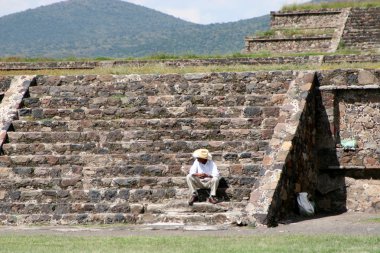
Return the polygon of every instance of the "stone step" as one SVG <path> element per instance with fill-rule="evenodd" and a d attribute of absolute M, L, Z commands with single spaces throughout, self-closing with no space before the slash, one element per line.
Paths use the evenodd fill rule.
<path fill-rule="evenodd" d="M 201 148 L 207 148 L 214 152 L 231 152 L 238 153 L 244 156 L 251 156 L 251 153 L 265 152 L 268 147 L 269 141 L 263 141 L 259 140 L 253 141 L 182 141 L 143 141 L 121 142 L 105 142 L 101 143 L 97 142 L 77 143 L 59 143 L 53 144 L 49 143 L 15 144 L 3 144 L 3 151 L 5 155 L 58 155 L 56 154 L 67 155 L 96 154 L 115 154 L 138 153 L 145 152 L 152 153 L 156 152 L 167 153 L 190 153 L 195 150 Z"/>
<path fill-rule="evenodd" d="M 260 83 L 238 83 L 234 82 L 228 83 L 218 83 L 214 84 L 206 83 L 202 83 L 178 84 L 177 87 L 164 87 L 165 84 L 159 83 L 154 84 L 142 85 L 137 88 L 132 85 L 110 85 L 104 84 L 97 86 L 72 86 L 68 85 L 64 86 L 33 86 L 29 88 L 30 97 L 34 98 L 50 96 L 55 97 L 83 97 L 87 98 L 104 97 L 128 97 L 151 96 L 176 95 L 197 95 L 220 96 L 236 94 L 264 94 L 285 94 L 288 88 L 291 79 L 272 83 L 268 80 L 264 80 Z"/>
<path fill-rule="evenodd" d="M 185 164 L 192 164 L 192 153 L 147 153 L 120 154 L 108 154 L 98 155 L 94 154 L 72 155 L 31 155 L 9 156 L 0 156 L 0 167 L 44 167 L 64 165 L 92 167 L 92 166 L 97 167 L 105 166 L 110 167 L 128 165 L 151 165 L 164 164 L 170 166 L 177 166 L 181 167 Z M 242 153 L 242 154 L 231 152 L 221 153 L 223 152 L 213 152 L 213 159 L 218 165 L 231 166 L 237 164 L 248 164 L 246 163 L 256 164 L 261 162 L 263 158 L 263 153 Z"/>
<path fill-rule="evenodd" d="M 0 179 L 1 184 L 0 188 L 5 189 L 12 189 L 12 187 L 18 188 L 39 189 L 66 189 L 70 188 L 77 189 L 83 189 L 83 187 L 87 189 L 106 189 L 111 188 L 124 189 L 151 189 L 151 190 L 175 188 L 187 188 L 186 178 L 184 176 L 180 177 L 148 177 L 144 176 L 136 177 L 106 177 L 102 178 L 94 177 L 83 177 L 75 175 L 76 176 L 71 175 L 70 177 L 58 178 L 22 178 L 16 177 L 12 180 L 8 179 Z M 252 188 L 257 179 L 256 177 L 239 176 L 225 177 L 223 179 L 223 183 L 220 187 L 233 189 L 238 188 Z M 47 185 L 48 188 L 39 188 Z"/>
<path fill-rule="evenodd" d="M 190 198 L 189 188 L 172 187 L 151 189 L 145 189 L 119 188 L 111 187 L 96 189 L 98 188 L 90 188 L 90 190 L 83 190 L 83 187 L 66 186 L 61 189 L 59 184 L 55 184 L 56 188 L 46 188 L 44 191 L 37 187 L 49 185 L 43 182 L 47 179 L 40 179 L 38 180 L 25 180 L 25 183 L 19 182 L 11 188 L 1 189 L 4 196 L 3 200 L 0 204 L 1 209 L 1 203 L 10 203 L 20 201 L 26 203 L 48 203 L 56 201 L 63 203 L 79 202 L 83 203 L 96 202 L 94 203 L 110 202 L 114 204 L 127 202 L 128 204 L 135 203 L 143 204 L 152 203 L 156 203 L 167 204 L 168 200 L 175 200 L 186 201 Z M 246 187 L 237 187 L 221 188 L 220 186 L 217 191 L 217 197 L 218 201 L 231 201 L 238 202 L 245 201 L 249 199 L 252 188 Z M 205 201 L 209 193 L 205 192 L 206 196 L 202 193 L 200 201 Z M 1 179 L 1 182 L 5 182 L 8 187 L 11 183 Z M 6 188 L 2 184 L 0 188 Z M 68 179 L 63 182 L 69 183 Z M 32 183 L 28 187 L 27 183 Z M 23 188 L 15 188 L 17 187 L 25 187 Z"/>
<path fill-rule="evenodd" d="M 344 34 L 344 38 L 348 38 L 353 40 L 357 39 L 356 40 L 364 38 L 369 39 L 376 39 L 372 36 L 378 36 L 380 34 L 380 30 L 379 32 L 370 32 L 372 33 L 360 32 L 350 33 Z"/>
<path fill-rule="evenodd" d="M 189 206 L 186 200 L 172 200 L 164 204 L 146 203 L 142 204 L 128 203 L 123 198 L 123 202 L 114 202 L 112 198 L 107 201 L 98 201 L 96 198 L 94 203 L 89 198 L 87 202 L 78 202 L 78 199 L 72 198 L 67 198 L 58 200 L 50 197 L 52 196 L 47 195 L 49 197 L 43 201 L 28 198 L 24 198 L 26 201 L 22 201 L 23 197 L 20 198 L 21 201 L 15 201 L 3 203 L 0 206 L 0 213 L 9 213 L 13 211 L 20 215 L 33 213 L 38 214 L 54 214 L 58 215 L 84 213 L 127 213 L 131 213 L 137 215 L 144 213 L 157 214 L 174 213 L 181 214 L 200 213 L 198 214 L 209 213 L 224 213 L 230 211 L 237 211 L 241 210 L 246 206 L 246 202 L 220 202 L 216 204 L 211 204 L 207 202 L 196 202 L 193 206 Z M 32 202 L 26 200 L 33 200 Z"/>
<path fill-rule="evenodd" d="M 371 42 L 367 41 L 366 42 L 360 41 L 353 41 L 351 42 L 345 42 L 345 45 L 350 46 L 355 46 L 361 48 L 365 48 L 367 46 L 374 46 L 379 44 L 375 42 Z"/>
<path fill-rule="evenodd" d="M 129 176 L 166 177 L 171 176 L 176 177 L 181 176 L 183 177 L 187 175 L 190 165 L 181 166 L 177 165 L 171 165 L 160 164 L 156 165 L 122 165 L 111 167 L 107 166 L 97 167 L 87 167 L 71 165 L 63 165 L 44 167 L 26 167 L 20 166 L 12 168 L 2 168 L 1 171 L 0 178 L 7 178 L 11 177 L 24 178 L 50 178 L 71 177 L 75 176 L 80 177 L 124 177 Z M 247 164 L 232 164 L 228 165 L 222 164 L 218 164 L 218 169 L 223 176 L 231 177 L 232 176 L 252 176 L 256 177 L 259 175 L 262 165 L 249 163 Z"/>
<path fill-rule="evenodd" d="M 354 38 L 356 37 L 360 38 L 362 37 L 367 38 L 371 38 L 371 36 L 376 36 L 380 34 L 380 31 L 373 31 L 369 32 L 365 31 L 359 31 L 355 32 L 348 32 L 343 34 L 344 39 L 346 37 Z M 372 37 L 372 39 L 376 40 L 376 37 Z"/>
<path fill-rule="evenodd" d="M 376 29 L 376 26 L 372 26 L 370 25 L 375 25 L 380 19 L 371 19 L 365 16 L 357 17 L 359 16 L 354 16 L 348 20 L 347 23 L 349 25 L 348 28 L 352 27 L 351 26 L 355 27 L 359 26 L 364 27 L 368 27 L 372 29 Z"/>
<path fill-rule="evenodd" d="M 374 40 L 375 42 L 374 36 L 376 36 L 380 35 L 380 31 L 379 33 L 372 33 L 368 34 L 364 33 L 359 33 L 344 35 L 344 39 L 348 38 L 347 39 L 349 40 L 356 41 L 360 40 L 365 39 L 369 41 Z"/>
<path fill-rule="evenodd" d="M 346 44 L 348 48 L 352 48 L 367 49 L 371 49 L 376 48 L 377 43 L 346 43 L 345 46 Z"/>
<path fill-rule="evenodd" d="M 351 34 L 358 33 L 371 33 L 375 32 L 375 33 L 379 32 L 380 29 L 376 28 L 378 29 L 371 27 L 373 26 L 356 26 L 355 28 L 351 28 L 348 30 L 346 30 L 346 32 Z"/>
<path fill-rule="evenodd" d="M 160 94 L 161 95 L 215 95 L 237 93 L 250 93 L 254 90 L 257 93 L 286 93 L 291 79 L 292 81 L 297 73 L 291 71 L 283 72 L 281 76 L 275 71 L 271 72 L 219 73 L 204 74 L 168 75 L 151 75 L 95 76 L 41 76 L 37 77 L 36 86 L 29 87 L 31 96 L 39 95 L 60 96 L 72 96 L 97 97 L 103 97 L 123 94 L 146 95 L 151 96 Z"/>
<path fill-rule="evenodd" d="M 263 136 L 263 132 L 274 128 L 277 121 L 276 119 L 271 120 L 267 119 L 263 124 L 270 129 L 255 130 L 251 129 L 243 129 L 199 130 L 188 129 L 184 130 L 135 130 L 129 130 L 125 131 L 121 130 L 109 131 L 94 131 L 72 132 L 8 132 L 8 141 L 11 143 L 53 143 L 62 142 L 69 143 L 92 142 L 118 142 L 122 141 L 126 142 L 131 141 L 160 141 L 181 140 L 185 141 L 222 140 L 226 141 L 241 140 L 259 140 Z"/>
<path fill-rule="evenodd" d="M 369 45 L 378 45 L 378 42 L 374 41 L 370 41 L 372 40 L 368 39 L 369 40 L 365 39 L 358 40 L 356 39 L 352 39 L 354 40 L 343 41 L 347 44 L 350 44 L 362 46 Z"/>
<path fill-rule="evenodd" d="M 211 204 L 204 200 L 194 203 L 193 206 L 189 206 L 187 200 L 172 200 L 162 204 L 152 203 L 145 206 L 144 213 L 151 213 L 155 214 L 172 213 L 219 213 L 231 211 L 240 211 L 245 208 L 247 204 L 247 200 L 239 202 L 231 201 L 225 202 L 221 201 L 216 204 Z"/>
<path fill-rule="evenodd" d="M 251 106 L 243 107 L 239 106 L 233 107 L 200 107 L 192 106 L 190 107 L 145 107 L 123 108 L 93 109 L 33 109 L 23 108 L 18 111 L 18 114 L 21 120 L 25 119 L 30 120 L 52 119 L 69 120 L 98 119 L 127 119 L 138 118 L 145 119 L 168 118 L 180 118 L 195 117 L 202 118 L 206 117 L 215 118 L 235 118 L 239 117 L 246 118 L 251 118 L 255 117 L 262 120 L 268 117 L 278 117 L 279 113 L 279 107 L 267 107 Z"/>
<path fill-rule="evenodd" d="M 380 18 L 376 17 L 377 18 L 372 17 L 374 16 L 374 13 L 368 13 L 368 15 L 364 14 L 353 15 L 349 17 L 348 21 L 346 22 L 349 24 L 354 24 L 363 25 L 363 26 L 367 25 L 366 22 L 373 24 L 380 20 Z M 377 12 L 376 14 L 378 14 Z"/>
<path fill-rule="evenodd" d="M 171 212 L 173 213 L 157 214 L 144 214 L 140 215 L 138 223 L 146 223 L 154 225 L 163 226 L 180 226 L 191 225 L 196 226 L 225 225 L 242 225 L 255 224 L 254 219 L 250 217 L 242 212 L 235 212 L 213 213 L 182 213 Z"/>
<path fill-rule="evenodd" d="M 0 213 L 2 217 L 0 224 L 5 225 L 28 225 L 33 224 L 44 225 L 57 225 L 98 224 L 112 224 L 125 223 L 136 224 L 139 216 L 129 213 L 95 213 L 67 214 L 60 215 L 56 214 L 38 214 L 32 213 L 21 215 L 17 214 L 13 214 Z"/>
<path fill-rule="evenodd" d="M 364 26 L 375 25 L 380 19 L 371 19 L 371 17 L 367 16 L 362 16 L 360 17 L 356 16 L 352 16 L 347 22 L 348 26 L 349 24 L 348 28 L 352 26 Z M 372 26 L 369 28 L 376 28 L 376 26 Z"/>
<path fill-rule="evenodd" d="M 371 35 L 366 37 L 355 36 L 351 36 L 347 38 L 345 36 L 344 38 L 345 44 L 346 42 L 349 43 L 377 43 L 377 42 L 373 40 L 373 36 Z M 380 33 L 379 34 L 380 36 Z"/>
<path fill-rule="evenodd" d="M 16 120 L 11 123 L 15 131 L 26 132 L 77 132 L 100 131 L 131 130 L 135 131 L 156 130 L 186 130 L 191 129 L 204 130 L 216 130 L 221 129 L 225 130 L 230 129 L 252 129 L 254 135 L 261 134 L 261 139 L 270 139 L 273 133 L 273 129 L 265 129 L 265 122 L 270 121 L 271 124 L 273 117 L 269 117 L 264 120 L 260 117 L 248 118 L 208 118 L 177 118 L 143 119 L 128 119 L 106 120 L 63 120 L 63 121 L 51 119 L 47 120 L 39 120 L 35 121 L 29 120 Z"/>
<path fill-rule="evenodd" d="M 121 203 L 106 202 L 94 203 L 89 202 L 85 203 L 81 202 L 72 202 L 65 199 L 64 202 L 60 202 L 56 203 L 57 199 L 54 199 L 53 202 L 44 203 L 40 203 L 34 199 L 31 199 L 31 201 L 25 202 L 9 202 L 0 204 L 1 213 L 10 213 L 14 212 L 20 215 L 25 214 L 29 214 L 33 213 L 38 214 L 54 214 L 59 215 L 81 213 L 101 213 L 106 212 L 111 214 L 114 213 L 130 213 L 130 206 L 127 202 Z"/>
<path fill-rule="evenodd" d="M 109 224 L 127 223 L 128 224 L 147 224 L 147 226 L 160 227 L 179 228 L 186 225 L 198 226 L 223 225 L 240 225 L 255 224 L 253 220 L 243 213 L 239 212 L 211 213 L 191 213 L 179 214 L 175 213 L 163 214 L 149 214 L 117 213 L 96 213 L 82 212 L 84 213 L 70 214 L 38 214 L 32 213 L 20 215 L 18 214 L 6 214 L 0 213 L 2 217 L 1 224 L 4 225 L 28 225 L 33 224 L 44 225 L 60 225 Z"/>
<path fill-rule="evenodd" d="M 23 98 L 23 106 L 29 108 L 49 108 L 53 109 L 68 108 L 76 109 L 83 108 L 94 109 L 114 107 L 124 108 L 148 106 L 153 107 L 159 106 L 164 107 L 185 107 L 193 105 L 204 106 L 268 106 L 281 105 L 285 98 L 285 94 L 257 95 L 252 94 L 248 95 L 232 94 L 228 94 L 223 96 L 198 95 L 156 96 L 140 96 L 106 97 L 98 97 L 94 98 L 82 97 L 52 97 L 30 98 Z"/>
<path fill-rule="evenodd" d="M 354 17 L 360 20 L 365 20 L 366 18 L 373 19 L 379 19 L 378 15 L 374 15 L 372 14 L 377 14 L 380 12 L 377 10 L 366 9 L 366 11 L 353 11 L 351 12 L 349 17 L 351 21 L 351 17 Z"/>

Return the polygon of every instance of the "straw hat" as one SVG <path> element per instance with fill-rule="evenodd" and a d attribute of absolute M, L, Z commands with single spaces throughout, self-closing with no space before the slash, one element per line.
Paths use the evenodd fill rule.
<path fill-rule="evenodd" d="M 208 159 L 212 159 L 212 156 L 207 149 L 198 149 L 193 152 L 193 157 L 196 158 Z"/>

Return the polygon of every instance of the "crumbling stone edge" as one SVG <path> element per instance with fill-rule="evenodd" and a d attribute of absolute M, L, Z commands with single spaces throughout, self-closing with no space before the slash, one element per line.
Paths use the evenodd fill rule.
<path fill-rule="evenodd" d="M 277 226 L 277 217 L 280 211 L 280 200 L 278 196 L 282 186 L 281 182 L 286 165 L 286 161 L 293 148 L 293 144 L 292 140 L 296 137 L 299 127 L 302 114 L 306 107 L 307 99 L 312 93 L 314 86 L 314 82 L 316 75 L 316 71 L 299 72 L 295 80 L 292 81 L 288 90 L 285 101 L 280 109 L 280 114 L 278 123 L 275 128 L 273 136 L 269 144 L 268 151 L 264 157 L 262 170 L 260 174 L 261 178 L 258 180 L 251 193 L 250 202 L 247 206 L 247 212 L 252 214 L 258 223 L 270 226 Z"/>
<path fill-rule="evenodd" d="M 23 99 L 29 88 L 35 80 L 35 76 L 15 76 L 12 81 L 8 90 L 5 92 L 4 97 L 0 105 L 0 153 L 2 152 L 1 148 L 6 139 L 8 129 L 11 125 L 12 121 L 17 117 L 17 111 L 19 108 Z"/>

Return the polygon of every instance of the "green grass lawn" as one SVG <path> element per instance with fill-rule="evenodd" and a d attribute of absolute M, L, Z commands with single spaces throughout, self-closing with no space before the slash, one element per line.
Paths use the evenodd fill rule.
<path fill-rule="evenodd" d="M 135 253 L 146 252 L 152 253 L 185 252 L 191 253 L 200 252 L 229 252 L 233 253 L 240 252 L 246 252 L 253 253 L 257 252 L 274 253 L 292 253 L 303 252 L 301 253 L 316 252 L 320 253 L 329 252 L 340 252 L 344 253 L 355 252 L 380 252 L 380 237 L 359 236 L 361 237 L 337 236 L 268 236 L 220 237 L 171 236 L 149 237 L 140 236 L 122 237 L 80 237 L 58 236 L 14 236 L 9 235 L 0 237 L 0 252 L 57 252 L 61 253 L 68 252 L 131 252 Z"/>

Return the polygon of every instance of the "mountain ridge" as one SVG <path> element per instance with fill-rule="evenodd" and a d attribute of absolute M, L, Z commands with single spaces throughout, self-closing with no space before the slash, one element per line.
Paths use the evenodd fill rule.
<path fill-rule="evenodd" d="M 118 0 L 70 0 L 0 17 L 0 46 L 0 56 L 51 57 L 131 57 L 151 55 L 156 53 L 181 54 L 224 54 L 238 52 L 244 47 L 244 36 L 251 34 L 258 30 L 266 30 L 269 26 L 269 15 L 233 22 L 204 25 L 192 23 L 161 12 L 138 5 Z"/>

